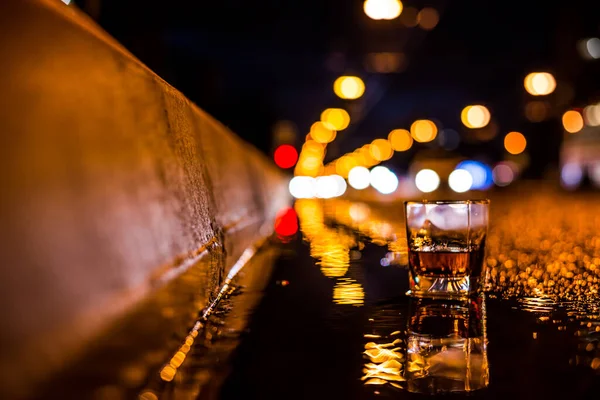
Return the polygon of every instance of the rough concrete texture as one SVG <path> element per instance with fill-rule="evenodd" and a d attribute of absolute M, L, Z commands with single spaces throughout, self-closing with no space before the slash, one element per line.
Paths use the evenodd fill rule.
<path fill-rule="evenodd" d="M 125 312 L 162 282 L 169 280 L 208 251 L 226 248 L 226 263 L 207 272 L 205 293 L 208 298 L 239 254 L 263 234 L 279 208 L 288 201 L 282 176 L 266 157 L 246 144 L 144 66 L 86 17 L 56 0 L 3 0 L 0 4 L 0 181 L 3 189 L 0 198 L 0 261 L 3 269 L 0 290 L 3 312 L 3 328 L 0 332 L 0 385 L 6 393 L 18 393 L 24 383 L 45 377 L 51 371 L 61 366 L 113 319 Z"/>

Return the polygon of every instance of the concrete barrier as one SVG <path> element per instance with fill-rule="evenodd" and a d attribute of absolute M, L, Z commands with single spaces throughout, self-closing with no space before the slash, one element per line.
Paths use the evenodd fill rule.
<path fill-rule="evenodd" d="M 26 393 L 27 386 L 61 367 L 104 327 L 151 293 L 156 287 L 178 275 L 209 251 L 223 248 L 223 263 L 207 263 L 205 287 L 199 288 L 208 300 L 229 268 L 245 248 L 265 234 L 277 210 L 288 201 L 282 174 L 258 151 L 234 135 L 148 69 L 81 13 L 55 0 L 5 0 L 0 3 L 0 178 L 2 189 L 0 200 L 0 261 L 1 265 L 0 296 L 3 312 L 3 328 L 0 332 L 0 392 L 9 396 Z"/>

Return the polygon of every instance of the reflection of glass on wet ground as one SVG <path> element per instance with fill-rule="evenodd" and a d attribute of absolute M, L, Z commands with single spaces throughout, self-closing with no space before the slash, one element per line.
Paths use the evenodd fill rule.
<path fill-rule="evenodd" d="M 411 392 L 433 394 L 448 392 L 469 392 L 487 387 L 489 380 L 489 370 L 487 358 L 487 346 L 485 304 L 483 295 L 464 300 L 411 299 L 407 338 L 407 361 L 406 369 L 407 389 Z"/>

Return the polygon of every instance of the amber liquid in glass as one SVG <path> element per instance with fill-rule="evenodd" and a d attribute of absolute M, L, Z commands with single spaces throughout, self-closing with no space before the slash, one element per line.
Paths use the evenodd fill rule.
<path fill-rule="evenodd" d="M 409 250 L 409 262 L 414 272 L 419 276 L 449 278 L 453 277 L 458 278 L 469 276 L 480 277 L 483 260 L 483 247 L 474 250 L 454 251 L 432 251 L 425 252 Z"/>

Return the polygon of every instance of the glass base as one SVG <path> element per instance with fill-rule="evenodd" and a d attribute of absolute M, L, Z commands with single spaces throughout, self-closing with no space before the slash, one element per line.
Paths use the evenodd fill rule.
<path fill-rule="evenodd" d="M 460 298 L 467 297 L 476 291 L 479 279 L 467 276 L 461 277 L 444 276 L 440 277 L 414 276 L 410 273 L 410 289 L 406 294 L 410 296 L 417 297 L 444 298 Z"/>
<path fill-rule="evenodd" d="M 441 377 L 437 378 L 429 377 L 417 379 L 408 378 L 407 390 L 412 393 L 426 394 L 431 395 L 453 393 L 466 393 L 481 390 L 487 388 L 488 382 L 476 381 L 472 386 L 468 386 L 469 382 L 465 382 L 464 380 L 450 379 Z"/>

